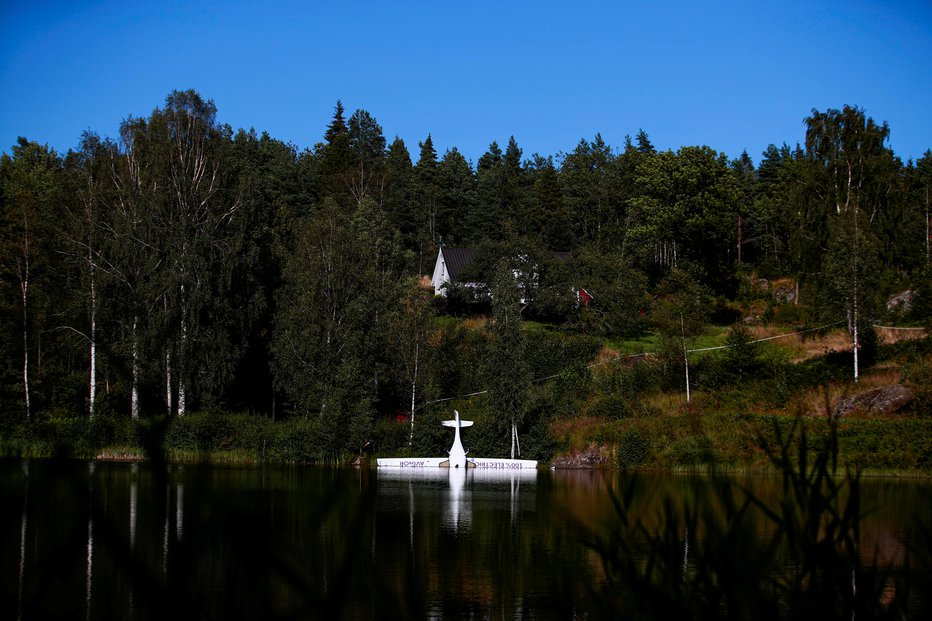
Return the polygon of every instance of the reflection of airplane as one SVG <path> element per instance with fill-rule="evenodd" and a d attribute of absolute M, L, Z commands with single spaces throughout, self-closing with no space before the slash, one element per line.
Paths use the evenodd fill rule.
<path fill-rule="evenodd" d="M 467 475 L 467 468 L 451 468 L 449 471 L 449 498 L 448 502 L 449 512 L 449 517 L 447 522 L 455 531 L 459 530 L 462 516 L 463 525 L 467 530 L 471 522 L 471 503 L 468 499 L 464 502 L 464 492 Z"/>
<path fill-rule="evenodd" d="M 467 452 L 462 445 L 460 429 L 474 425 L 472 421 L 461 420 L 458 411 L 454 410 L 455 416 L 454 420 L 442 421 L 442 425 L 455 428 L 454 441 L 447 458 L 379 458 L 377 462 L 379 467 L 422 468 L 473 468 L 497 470 L 508 470 L 535 469 L 537 465 L 537 460 L 503 459 L 467 457 Z"/>
<path fill-rule="evenodd" d="M 534 484 L 538 476 L 538 469 L 502 469 L 415 467 L 383 467 L 378 470 L 379 494 L 387 500 L 385 507 L 391 507 L 408 512 L 411 548 L 415 545 L 415 515 L 438 515 L 433 511 L 440 510 L 439 519 L 444 528 L 456 532 L 466 532 L 472 530 L 474 505 L 476 501 L 480 511 L 510 512 L 510 522 L 514 524 L 521 510 L 532 511 L 535 503 Z"/>

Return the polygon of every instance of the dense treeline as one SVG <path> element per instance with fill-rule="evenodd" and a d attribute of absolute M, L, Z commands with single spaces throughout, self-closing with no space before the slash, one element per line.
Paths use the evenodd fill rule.
<path fill-rule="evenodd" d="M 63 155 L 22 138 L 0 162 L 0 242 L 3 271 L 0 402 L 5 427 L 46 418 L 182 416 L 196 410 L 238 411 L 276 419 L 301 417 L 319 421 L 326 447 L 355 453 L 374 440 L 376 427 L 391 416 L 407 415 L 407 443 L 431 443 L 434 432 L 414 426 L 419 414 L 434 400 L 487 387 L 508 411 L 487 447 L 513 453 L 519 432 L 545 446 L 541 425 L 562 406 L 525 389 L 533 378 L 583 367 L 598 348 L 589 336 L 632 336 L 654 326 L 674 340 L 702 328 L 701 296 L 735 297 L 751 276 L 793 278 L 803 321 L 847 319 L 856 346 L 889 294 L 911 288 L 913 320 L 929 317 L 931 151 L 916 162 L 902 162 L 887 146 L 889 129 L 855 108 L 811 112 L 800 144 L 768 147 L 757 165 L 745 152 L 734 161 L 704 145 L 657 152 L 644 130 L 615 149 L 597 135 L 556 156 L 525 155 L 512 136 L 503 149 L 494 141 L 474 166 L 455 148 L 438 155 L 429 134 L 420 144 L 416 161 L 398 137 L 389 144 L 375 117 L 361 109 L 347 118 L 339 101 L 321 142 L 304 152 L 271 137 L 218 124 L 216 106 L 193 91 L 175 92 L 147 118 L 126 118 L 114 140 L 87 133 L 78 148 Z M 492 330 L 472 330 L 438 317 L 445 309 L 419 283 L 418 276 L 431 272 L 439 245 L 477 247 L 476 279 L 493 285 Z M 577 343 L 532 342 L 508 325 L 518 314 L 560 322 L 579 331 Z M 520 302 L 505 274 L 528 274 Z M 578 306 L 572 289 L 582 287 L 593 297 L 588 306 Z M 570 252 L 573 261 L 555 260 L 553 251 Z"/>

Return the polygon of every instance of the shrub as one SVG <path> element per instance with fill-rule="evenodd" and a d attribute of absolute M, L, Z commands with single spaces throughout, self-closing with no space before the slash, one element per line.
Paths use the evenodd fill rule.
<path fill-rule="evenodd" d="M 79 439 L 79 444 L 83 451 L 89 455 L 94 455 L 103 447 L 114 443 L 116 437 L 114 420 L 110 417 L 97 415 L 92 419 L 84 421 L 81 427 Z"/>
<path fill-rule="evenodd" d="M 276 439 L 276 423 L 271 419 L 263 415 L 247 414 L 237 414 L 229 416 L 233 428 L 232 443 L 232 448 L 250 451 L 255 451 L 256 455 L 263 459 Z"/>
<path fill-rule="evenodd" d="M 548 460 L 553 456 L 557 448 L 556 440 L 550 432 L 550 424 L 555 409 L 549 399 L 533 399 L 523 421 L 523 426 L 520 431 L 521 457 L 529 459 Z"/>
<path fill-rule="evenodd" d="M 589 409 L 589 414 L 594 417 L 611 420 L 618 420 L 629 417 L 631 412 L 628 406 L 628 400 L 621 395 L 616 394 L 604 396 L 598 399 Z"/>
<path fill-rule="evenodd" d="M 277 460 L 288 462 L 310 463 L 320 456 L 318 443 L 319 431 L 316 419 L 308 419 L 298 418 L 281 423 L 274 449 L 274 453 Z"/>
<path fill-rule="evenodd" d="M 664 452 L 665 456 L 673 466 L 687 466 L 710 465 L 715 463 L 714 451 L 710 439 L 704 435 L 689 435 L 672 443 Z"/>
<path fill-rule="evenodd" d="M 649 440 L 639 429 L 630 429 L 621 438 L 617 450 L 617 460 L 619 466 L 626 469 L 636 467 L 642 463 L 646 458 L 649 446 Z"/>
<path fill-rule="evenodd" d="M 165 441 L 165 448 L 186 451 L 204 451 L 229 450 L 235 447 L 234 440 L 237 430 L 231 417 L 215 411 L 200 412 L 177 417 L 171 421 Z"/>
<path fill-rule="evenodd" d="M 392 418 L 380 417 L 375 424 L 375 432 L 376 443 L 375 450 L 381 454 L 390 454 L 399 452 L 408 448 L 408 442 L 410 435 L 410 421 L 402 422 L 397 421 Z M 419 426 L 415 424 L 415 430 Z"/>
<path fill-rule="evenodd" d="M 620 394 L 634 403 L 644 394 L 657 390 L 662 384 L 660 373 L 661 365 L 653 360 L 646 359 L 630 362 L 623 361 L 614 365 L 608 372 L 600 372 L 597 376 L 596 388 L 599 392 Z"/>
<path fill-rule="evenodd" d="M 740 320 L 743 314 L 739 306 L 734 302 L 720 296 L 714 299 L 710 313 L 710 321 L 717 325 L 725 325 L 732 324 Z"/>
<path fill-rule="evenodd" d="M 733 385 L 736 379 L 731 367 L 723 357 L 715 355 L 707 355 L 690 365 L 691 383 L 694 389 L 701 389 L 714 390 Z"/>

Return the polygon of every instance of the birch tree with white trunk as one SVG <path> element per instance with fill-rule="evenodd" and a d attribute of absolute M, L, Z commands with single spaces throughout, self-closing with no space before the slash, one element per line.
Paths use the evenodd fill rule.
<path fill-rule="evenodd" d="M 21 313 L 22 326 L 22 388 L 24 415 L 30 421 L 33 415 L 32 392 L 31 387 L 33 364 L 30 354 L 35 346 L 34 337 L 41 327 L 35 325 L 34 300 L 38 278 L 45 270 L 48 247 L 46 217 L 59 200 L 61 162 L 56 152 L 20 137 L 10 155 L 4 154 L 0 160 L 0 189 L 2 193 L 2 222 L 7 223 L 0 232 L 0 262 L 4 276 L 14 283 Z"/>
<path fill-rule="evenodd" d="M 164 184 L 159 177 L 157 149 L 153 147 L 147 120 L 129 117 L 120 126 L 120 143 L 107 151 L 110 177 L 113 188 L 111 215 L 104 221 L 105 255 L 100 264 L 113 284 L 110 302 L 120 328 L 120 335 L 115 338 L 123 355 L 128 357 L 130 373 L 130 415 L 133 420 L 140 418 L 140 394 L 142 379 L 143 356 L 149 352 L 147 335 L 162 315 L 163 292 L 157 275 L 164 264 L 155 223 Z M 160 351 L 154 357 L 160 359 Z"/>
<path fill-rule="evenodd" d="M 889 128 L 886 123 L 878 125 L 858 107 L 845 106 L 842 111 L 830 109 L 823 113 L 816 110 L 807 118 L 806 147 L 809 157 L 823 165 L 825 172 L 820 184 L 823 195 L 834 206 L 835 218 L 830 224 L 830 234 L 824 268 L 824 276 L 831 300 L 842 300 L 852 340 L 853 378 L 857 383 L 860 376 L 860 359 L 863 331 L 868 324 L 867 318 L 874 305 L 876 277 L 879 266 L 870 227 L 880 206 L 871 200 L 870 186 L 878 182 L 872 174 L 876 168 L 873 163 L 889 155 L 886 143 L 889 137 Z"/>
<path fill-rule="evenodd" d="M 223 145 L 229 138 L 229 130 L 216 123 L 216 107 L 211 100 L 205 101 L 193 90 L 172 92 L 167 98 L 165 109 L 153 111 L 150 123 L 159 134 L 165 198 L 158 224 L 163 246 L 165 294 L 169 306 L 170 334 L 175 348 L 166 350 L 166 381 L 170 371 L 176 379 L 177 413 L 181 417 L 187 412 L 195 366 L 199 367 L 197 377 L 205 377 L 203 384 L 222 382 L 217 375 L 232 374 L 230 356 L 221 325 L 203 325 L 202 314 L 222 315 L 224 311 L 219 289 L 223 286 L 220 273 L 231 252 L 226 230 L 240 206 L 237 194 L 224 191 Z M 191 358 L 202 355 L 215 355 L 211 361 L 194 364 Z"/>
<path fill-rule="evenodd" d="M 98 388 L 98 329 L 101 298 L 100 285 L 101 263 L 106 263 L 101 244 L 102 232 L 108 227 L 103 223 L 104 197 L 110 182 L 108 167 L 109 162 L 108 151 L 113 145 L 100 139 L 97 135 L 85 131 L 80 148 L 77 152 L 71 152 L 65 160 L 71 183 L 71 201 L 66 210 L 69 220 L 66 237 L 70 246 L 61 250 L 78 266 L 83 291 L 78 293 L 79 305 L 85 312 L 86 326 L 67 326 L 85 339 L 88 350 L 89 371 L 88 392 L 88 417 L 94 419 Z"/>
<path fill-rule="evenodd" d="M 432 293 L 422 289 L 414 282 L 400 301 L 400 308 L 390 322 L 389 328 L 394 347 L 401 362 L 399 368 L 406 383 L 410 388 L 409 415 L 410 419 L 409 446 L 413 445 L 415 426 L 415 415 L 417 407 L 418 389 L 422 391 L 428 380 L 433 358 L 433 350 L 429 341 L 434 331 L 435 321 L 431 300 Z"/>
<path fill-rule="evenodd" d="M 692 393 L 689 374 L 689 357 L 688 350 L 693 338 L 701 334 L 704 330 L 709 312 L 705 293 L 693 277 L 681 270 L 674 268 L 658 286 L 652 306 L 652 320 L 661 333 L 661 346 L 669 363 L 677 365 L 681 360 L 683 367 L 687 403 L 691 400 Z"/>

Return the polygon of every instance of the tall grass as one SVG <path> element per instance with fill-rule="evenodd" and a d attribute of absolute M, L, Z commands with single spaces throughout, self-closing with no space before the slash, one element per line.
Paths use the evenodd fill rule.
<path fill-rule="evenodd" d="M 613 495 L 616 513 L 613 521 L 600 527 L 581 526 L 585 539 L 601 561 L 606 580 L 593 594 L 594 614 L 601 618 L 657 619 L 835 619 L 930 618 L 932 599 L 927 589 L 932 577 L 932 538 L 929 524 L 920 525 L 903 568 L 882 567 L 861 545 L 862 508 L 859 471 L 848 469 L 839 474 L 839 432 L 832 424 L 814 440 L 800 418 L 787 426 L 774 425 L 770 439 L 760 439 L 760 447 L 783 480 L 783 497 L 776 503 L 769 503 L 723 478 L 715 484 L 724 515 L 694 501 L 664 500 L 660 530 L 650 530 L 632 513 L 636 479 L 619 495 Z M 763 535 L 757 525 L 762 516 L 768 527 Z"/>

